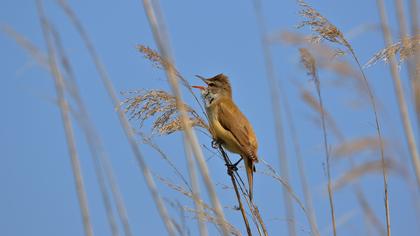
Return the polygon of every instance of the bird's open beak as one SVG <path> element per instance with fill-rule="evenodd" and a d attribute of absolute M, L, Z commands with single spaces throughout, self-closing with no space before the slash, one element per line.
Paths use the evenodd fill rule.
<path fill-rule="evenodd" d="M 199 75 L 195 75 L 196 77 L 200 79 L 207 84 L 206 80 L 207 79 Z M 202 90 L 204 90 L 207 89 L 203 86 L 193 86 L 191 87 L 195 88 Z"/>

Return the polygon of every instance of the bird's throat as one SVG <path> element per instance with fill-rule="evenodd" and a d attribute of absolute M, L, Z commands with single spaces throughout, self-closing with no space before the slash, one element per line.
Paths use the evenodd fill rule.
<path fill-rule="evenodd" d="M 206 108 L 211 107 L 209 106 L 213 105 L 213 103 L 217 100 L 218 96 L 219 95 L 211 93 L 208 91 L 205 93 L 203 93 L 203 97 L 205 105 Z"/>

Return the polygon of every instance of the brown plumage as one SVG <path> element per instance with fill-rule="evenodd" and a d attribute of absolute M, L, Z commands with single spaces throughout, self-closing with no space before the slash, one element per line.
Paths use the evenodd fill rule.
<path fill-rule="evenodd" d="M 207 88 L 199 86 L 193 86 L 200 89 L 201 89 L 209 121 L 210 131 L 214 140 L 218 142 L 226 149 L 231 152 L 239 154 L 244 159 L 245 167 L 249 184 L 249 196 L 252 201 L 253 183 L 253 173 L 255 170 L 254 163 L 258 162 L 257 151 L 258 145 L 256 137 L 252 127 L 248 120 L 235 104 L 232 99 L 232 89 L 228 77 L 222 74 L 219 74 L 211 78 L 202 80 L 207 84 Z"/>

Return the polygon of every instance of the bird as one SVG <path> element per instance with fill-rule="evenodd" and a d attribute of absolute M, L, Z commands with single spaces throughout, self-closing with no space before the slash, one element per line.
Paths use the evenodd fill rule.
<path fill-rule="evenodd" d="M 232 88 L 229 80 L 227 76 L 223 74 L 218 74 L 210 78 L 206 78 L 196 75 L 208 86 L 191 86 L 194 88 L 200 89 L 209 123 L 209 130 L 215 142 L 229 151 L 240 155 L 241 157 L 238 162 L 232 165 L 235 169 L 238 163 L 242 160 L 244 161 L 249 187 L 249 197 L 252 202 L 253 195 L 253 172 L 255 172 L 255 165 L 258 161 L 258 157 L 257 152 L 258 148 L 258 144 L 256 136 L 252 126 L 246 117 L 234 102 L 232 96 Z"/>

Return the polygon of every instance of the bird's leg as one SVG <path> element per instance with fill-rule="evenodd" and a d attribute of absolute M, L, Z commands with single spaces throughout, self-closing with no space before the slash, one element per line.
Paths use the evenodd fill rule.
<path fill-rule="evenodd" d="M 221 147 L 221 142 L 217 140 L 213 139 L 211 143 L 212 148 L 217 149 L 219 149 L 220 145 Z"/>
<path fill-rule="evenodd" d="M 243 159 L 242 155 L 241 157 L 238 161 L 233 164 L 233 166 L 235 166 L 236 167 Z"/>
<path fill-rule="evenodd" d="M 228 175 L 232 175 L 233 173 L 234 172 L 238 170 L 237 165 L 243 160 L 242 156 L 238 161 L 232 164 L 226 164 L 227 168 L 227 171 Z"/>

